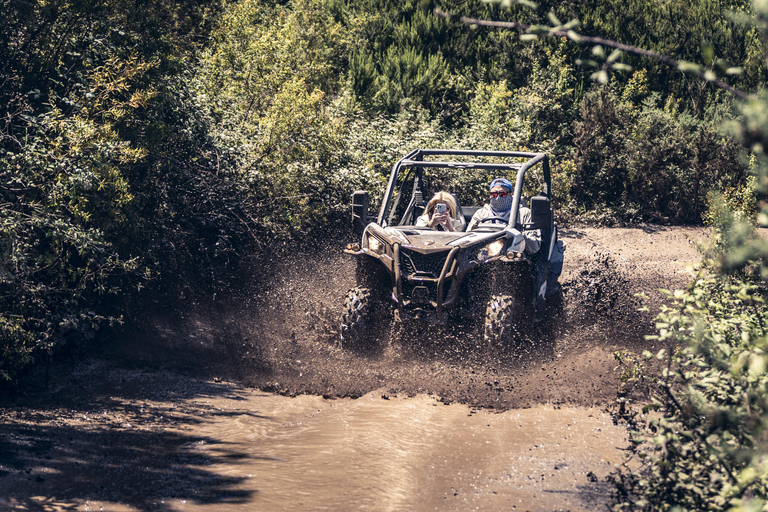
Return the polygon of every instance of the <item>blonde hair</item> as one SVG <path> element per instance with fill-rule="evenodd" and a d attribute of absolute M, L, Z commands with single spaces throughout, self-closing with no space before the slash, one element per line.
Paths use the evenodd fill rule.
<path fill-rule="evenodd" d="M 449 192 L 440 191 L 435 194 L 428 203 L 426 209 L 426 214 L 432 215 L 438 201 L 441 201 L 446 203 L 450 211 L 451 217 L 456 220 L 457 211 L 457 207 L 456 202 L 453 196 Z"/>

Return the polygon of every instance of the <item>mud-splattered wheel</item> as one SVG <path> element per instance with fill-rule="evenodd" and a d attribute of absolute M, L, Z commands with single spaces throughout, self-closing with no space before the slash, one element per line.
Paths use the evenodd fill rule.
<path fill-rule="evenodd" d="M 486 310 L 484 326 L 484 340 L 491 347 L 510 348 L 522 338 L 526 325 L 530 323 L 530 313 L 519 298 L 512 296 L 501 295 L 491 297 Z"/>
<path fill-rule="evenodd" d="M 365 345 L 371 345 L 376 341 L 382 317 L 381 310 L 383 306 L 375 297 L 371 289 L 362 287 L 357 287 L 350 290 L 347 294 L 345 301 L 341 324 L 341 343 L 343 347 L 357 347 Z"/>

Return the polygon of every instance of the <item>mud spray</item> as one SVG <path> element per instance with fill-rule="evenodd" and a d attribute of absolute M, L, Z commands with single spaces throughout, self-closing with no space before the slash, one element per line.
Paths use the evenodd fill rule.
<path fill-rule="evenodd" d="M 246 385 L 286 395 L 313 394 L 325 397 L 359 397 L 372 390 L 383 389 L 394 395 L 432 394 L 447 403 L 458 402 L 471 406 L 501 409 L 520 408 L 542 403 L 590 406 L 615 403 L 617 384 L 613 351 L 625 348 L 636 350 L 652 348 L 643 337 L 652 331 L 652 314 L 637 311 L 642 304 L 634 294 L 667 286 L 670 280 L 663 269 L 657 271 L 641 262 L 618 261 L 604 246 L 585 247 L 577 239 L 577 251 L 567 251 L 562 281 L 565 305 L 546 327 L 531 333 L 518 347 L 505 353 L 489 352 L 475 326 L 443 327 L 416 323 L 395 325 L 380 334 L 378 345 L 365 350 L 342 349 L 338 340 L 341 308 L 346 291 L 354 285 L 354 260 L 340 251 L 347 240 L 335 240 L 309 248 L 287 251 L 266 261 L 262 277 L 252 286 L 253 292 L 222 319 L 232 341 L 231 354 L 238 369 L 235 377 Z M 581 236 L 577 229 L 564 235 Z"/>

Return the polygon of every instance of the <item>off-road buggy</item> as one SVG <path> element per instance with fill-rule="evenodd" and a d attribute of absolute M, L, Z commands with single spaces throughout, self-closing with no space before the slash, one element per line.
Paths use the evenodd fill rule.
<path fill-rule="evenodd" d="M 373 340 L 391 323 L 415 319 L 442 324 L 453 321 L 479 323 L 486 341 L 494 345 L 510 346 L 535 323 L 545 318 L 547 302 L 559 293 L 557 279 L 562 268 L 564 246 L 558 239 L 550 199 L 551 183 L 548 156 L 542 153 L 489 151 L 416 149 L 394 165 L 376 217 L 369 217 L 370 197 L 368 191 L 355 191 L 352 198 L 353 228 L 362 242 L 348 244 L 344 252 L 356 257 L 356 285 L 346 296 L 341 324 L 342 345 L 356 345 Z M 487 202 L 488 183 L 495 177 L 508 177 L 514 184 L 512 208 L 509 220 L 497 217 L 487 218 L 471 231 L 465 231 L 473 215 L 482 206 L 461 204 L 462 196 L 479 198 L 474 203 Z M 457 203 L 457 217 L 462 216 L 462 229 L 452 232 L 415 226 L 416 220 L 423 214 L 429 198 L 440 189 L 451 192 Z M 539 230 L 542 247 L 534 254 L 526 253 L 524 232 Z M 523 190 L 537 190 L 530 198 L 530 223 L 522 225 L 518 207 L 524 204 Z M 525 179 L 532 169 L 536 170 L 536 179 Z"/>

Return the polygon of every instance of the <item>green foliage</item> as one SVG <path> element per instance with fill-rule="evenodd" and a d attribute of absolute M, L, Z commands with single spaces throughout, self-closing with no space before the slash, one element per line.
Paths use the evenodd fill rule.
<path fill-rule="evenodd" d="M 571 159 L 560 159 L 554 161 L 550 169 L 552 186 L 551 195 L 553 203 L 557 206 L 558 214 L 562 215 L 569 210 L 573 203 L 571 195 L 571 187 L 573 177 L 577 170 L 576 164 Z"/>
<path fill-rule="evenodd" d="M 374 81 L 372 88 L 376 91 L 371 100 L 372 104 L 385 112 L 395 113 L 408 106 L 411 101 L 434 112 L 438 112 L 441 105 L 439 101 L 442 90 L 446 88 L 449 82 L 450 74 L 447 63 L 441 54 L 424 55 L 414 47 L 403 49 L 391 48 L 384 56 L 380 65 L 381 69 Z"/>
<path fill-rule="evenodd" d="M 423 109 L 417 108 L 411 111 L 404 111 L 395 116 L 383 115 L 368 118 L 359 112 L 351 112 L 347 114 L 352 120 L 349 125 L 343 153 L 339 154 L 334 164 L 335 170 L 329 178 L 329 190 L 334 191 L 329 197 L 328 208 L 337 215 L 349 215 L 349 197 L 354 190 L 367 190 L 371 192 L 372 208 L 378 208 L 393 164 L 409 152 L 418 147 L 448 147 L 445 142 L 445 132 L 436 120 L 430 118 L 429 113 Z"/>
<path fill-rule="evenodd" d="M 733 138 L 725 136 L 720 128 L 724 113 L 716 112 L 707 118 L 697 118 L 687 112 L 677 113 L 669 100 L 662 107 L 656 95 L 651 95 L 644 103 L 635 123 L 632 145 L 629 149 L 631 158 L 630 201 L 637 204 L 639 213 L 654 220 L 670 218 L 678 222 L 698 223 L 707 205 L 707 196 L 710 191 L 743 186 L 747 177 L 747 169 L 739 162 L 743 149 Z"/>
<path fill-rule="evenodd" d="M 708 195 L 708 207 L 703 216 L 704 224 L 713 228 L 710 245 L 704 253 L 711 259 L 721 261 L 734 251 L 739 249 L 744 237 L 756 238 L 757 235 L 752 228 L 756 222 L 758 206 L 755 176 L 749 176 L 744 185 L 736 187 L 729 187 L 722 191 L 711 191 Z"/>
<path fill-rule="evenodd" d="M 768 127 L 763 123 L 768 117 L 768 97 L 763 91 L 739 105 L 741 116 L 728 124 L 728 128 L 743 145 L 751 150 L 752 156 L 751 164 L 755 174 L 754 185 L 757 196 L 758 211 L 756 219 L 759 226 L 764 227 L 768 226 L 768 204 L 765 200 L 768 189 L 768 159 L 764 148 L 768 147 Z M 733 248 L 723 254 L 720 260 L 722 268 L 728 272 L 748 267 L 755 267 L 762 279 L 768 278 L 768 243 L 763 236 L 757 235 L 749 219 L 742 218 L 733 222 L 728 232 L 728 244 Z M 768 16 L 768 5 L 756 4 L 761 18 Z M 738 194 L 746 198 L 740 202 L 748 207 L 750 194 L 749 188 Z M 737 217 L 740 208 L 734 208 Z"/>
<path fill-rule="evenodd" d="M 708 0 L 656 2 L 652 0 L 612 0 L 608 2 L 578 4 L 572 17 L 581 19 L 581 33 L 598 35 L 611 40 L 642 48 L 679 61 L 701 62 L 711 70 L 747 63 L 744 74 L 731 82 L 745 90 L 753 89 L 765 81 L 767 67 L 758 55 L 763 55 L 763 46 L 752 28 L 735 23 L 730 13 L 735 12 L 748 13 L 752 7 L 749 0 Z M 705 81 L 685 79 L 681 73 L 670 72 L 669 66 L 655 59 L 627 55 L 622 60 L 636 69 L 647 69 L 650 88 L 657 91 L 666 91 L 685 100 L 685 107 L 702 113 L 714 91 Z"/>
<path fill-rule="evenodd" d="M 477 85 L 506 82 L 511 90 L 529 84 L 531 71 L 536 65 L 547 60 L 545 52 L 554 49 L 546 43 L 532 47 L 511 34 L 503 31 L 476 30 L 463 24 L 451 23 L 434 13 L 434 5 L 430 2 L 391 2 L 370 0 L 365 2 L 345 2 L 341 9 L 347 14 L 344 23 L 355 35 L 354 49 L 351 53 L 348 76 L 351 92 L 365 109 L 392 114 L 418 106 L 426 109 L 448 126 L 461 122 L 462 115 L 467 113 Z M 482 3 L 448 0 L 439 6 L 455 13 L 484 17 L 507 17 L 512 16 Z M 529 10 L 516 14 L 529 15 Z"/>
<path fill-rule="evenodd" d="M 573 177 L 572 198 L 585 209 L 590 210 L 597 207 L 622 204 L 630 175 L 627 151 L 631 129 L 631 115 L 626 106 L 617 101 L 609 89 L 599 89 L 586 95 L 582 104 L 581 120 L 577 124 L 574 133 L 576 172 Z"/>
<path fill-rule="evenodd" d="M 53 354 L 63 345 L 91 340 L 102 327 L 121 323 L 126 309 L 121 297 L 135 294 L 155 272 L 145 264 L 153 259 L 146 251 L 150 241 L 165 239 L 149 225 L 159 212 L 141 209 L 148 196 L 157 197 L 157 188 L 141 186 L 150 160 L 170 156 L 156 136 L 161 122 L 154 116 L 167 97 L 161 77 L 180 71 L 184 55 L 194 48 L 195 35 L 207 30 L 208 16 L 216 6 L 182 2 L 151 1 L 144 13 L 132 3 L 54 0 L 49 2 L 32 3 L 3 0 L 0 27 L 0 140 L 0 380 L 14 382 L 27 365 L 43 354 Z M 169 146 L 180 146 L 178 136 Z"/>
<path fill-rule="evenodd" d="M 356 49 L 350 58 L 349 75 L 350 87 L 358 101 L 366 107 L 391 114 L 418 106 L 428 109 L 434 116 L 445 108 L 446 96 L 455 96 L 460 88 L 454 72 L 440 49 L 440 45 L 435 43 L 444 39 L 448 24 L 432 12 L 427 2 L 420 5 L 402 5 L 399 10 L 386 12 L 378 16 L 368 17 L 354 16 L 354 22 L 367 24 L 362 30 L 363 34 L 375 34 L 375 39 L 369 45 Z M 396 21 L 388 25 L 385 16 Z M 360 6 L 352 7 L 356 12 Z"/>
<path fill-rule="evenodd" d="M 99 226 L 107 227 L 121 216 L 120 202 L 129 200 L 119 176 L 110 164 L 121 158 L 119 145 L 109 148 L 94 145 L 91 127 L 68 127 L 67 136 L 79 139 L 76 144 L 68 144 L 65 154 L 52 153 L 63 144 L 61 137 L 49 139 L 44 135 L 27 145 L 24 152 L 16 153 L 8 151 L 0 158 L 0 189 L 4 190 L 0 207 L 0 322 L 2 326 L 0 376 L 5 380 L 12 380 L 36 354 L 47 352 L 71 340 L 90 339 L 101 326 L 121 321 L 119 317 L 103 307 L 104 299 L 119 292 L 118 280 L 135 270 L 136 260 L 119 257 Z M 49 135 L 62 128 L 59 119 L 52 118 L 42 123 Z"/>
<path fill-rule="evenodd" d="M 200 103 L 211 110 L 213 142 L 232 162 L 234 171 L 249 189 L 255 206 L 250 216 L 259 227 L 274 232 L 287 232 L 324 217 L 325 209 L 322 205 L 326 195 L 330 164 L 336 154 L 345 131 L 345 122 L 335 116 L 336 107 L 327 98 L 340 87 L 338 65 L 347 43 L 345 35 L 321 1 L 300 3 L 293 6 L 268 5 L 258 2 L 233 3 L 224 15 L 221 28 L 214 34 L 215 42 L 203 55 L 195 84 Z"/>
<path fill-rule="evenodd" d="M 768 312 L 755 286 L 701 275 L 687 292 L 677 291 L 672 297 L 675 307 L 664 307 L 655 321 L 659 335 L 652 337 L 672 348 L 655 354 L 645 353 L 645 361 L 621 357 L 620 362 L 626 370 L 624 392 L 636 385 L 650 390 L 651 400 L 644 413 L 631 417 L 632 458 L 612 477 L 616 488 L 616 510 L 738 510 L 765 502 L 768 491 L 768 475 L 765 464 L 768 448 L 765 437 L 768 413 L 768 357 L 765 352 Z"/>
<path fill-rule="evenodd" d="M 733 138 L 723 134 L 720 125 L 726 114 L 716 108 L 704 119 L 677 110 L 677 102 L 669 98 L 664 103 L 658 94 L 637 93 L 638 86 L 631 82 L 621 93 L 610 87 L 588 93 L 582 105 L 582 120 L 577 123 L 575 133 L 577 171 L 571 193 L 574 200 L 586 209 L 611 207 L 626 220 L 647 220 L 659 222 L 699 223 L 707 208 L 709 193 L 718 190 L 744 188 L 748 173 L 740 159 L 743 149 Z M 637 98 L 645 96 L 640 105 L 622 98 Z"/>
<path fill-rule="evenodd" d="M 558 49 L 544 52 L 546 59 L 535 64 L 532 70 L 529 85 L 512 89 L 507 81 L 478 85 L 471 102 L 466 124 L 459 132 L 462 139 L 456 144 L 465 144 L 475 148 L 492 147 L 509 150 L 534 150 L 551 152 L 560 150 L 570 142 L 570 126 L 575 118 L 577 96 L 572 67 L 567 63 L 562 43 Z"/>

